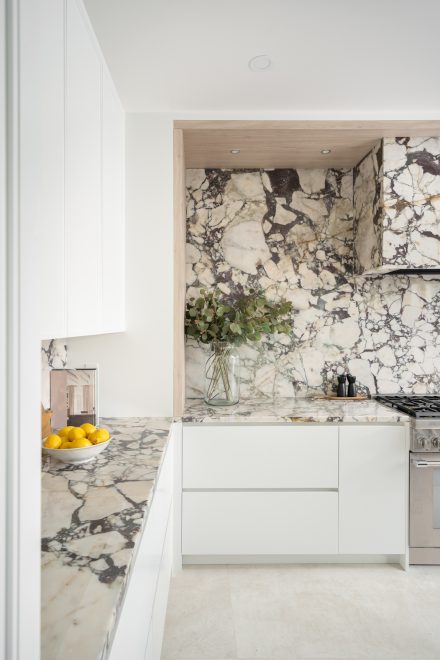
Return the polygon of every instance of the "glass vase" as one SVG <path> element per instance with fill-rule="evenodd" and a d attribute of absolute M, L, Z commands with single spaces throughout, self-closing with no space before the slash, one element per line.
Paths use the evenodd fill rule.
<path fill-rule="evenodd" d="M 206 362 L 205 369 L 205 401 L 208 405 L 215 406 L 229 406 L 239 403 L 239 396 L 240 380 L 239 375 L 240 363 L 238 354 L 235 347 L 230 344 L 217 342 L 212 344 L 211 349 L 211 353 Z"/>

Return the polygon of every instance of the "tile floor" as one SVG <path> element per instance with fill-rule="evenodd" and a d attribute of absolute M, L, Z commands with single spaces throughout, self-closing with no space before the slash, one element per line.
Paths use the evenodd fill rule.
<path fill-rule="evenodd" d="M 440 660 L 440 567 L 411 567 L 407 573 L 392 565 L 281 565 L 275 566 L 188 566 L 172 580 L 162 654 L 163 660 Z"/>

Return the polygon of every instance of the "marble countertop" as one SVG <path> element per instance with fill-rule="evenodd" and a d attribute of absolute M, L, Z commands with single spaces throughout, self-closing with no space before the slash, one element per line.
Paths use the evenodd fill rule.
<path fill-rule="evenodd" d="M 107 449 L 91 462 L 76 466 L 67 465 L 46 456 L 43 461 L 42 497 L 42 660 L 103 660 L 107 657 L 140 534 L 145 523 L 170 430 L 171 420 L 160 418 L 106 418 L 100 424 L 108 428 L 114 438 Z"/>
<path fill-rule="evenodd" d="M 207 406 L 202 399 L 187 399 L 185 410 L 181 420 L 185 423 L 296 423 L 402 423 L 409 420 L 408 416 L 394 409 L 384 406 L 373 399 L 362 401 L 340 401 L 298 397 L 297 398 L 261 399 L 242 400 L 239 404 L 229 407 L 215 407 Z"/>

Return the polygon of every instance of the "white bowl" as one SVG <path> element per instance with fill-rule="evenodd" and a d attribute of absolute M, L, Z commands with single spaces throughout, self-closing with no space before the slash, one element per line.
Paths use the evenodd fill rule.
<path fill-rule="evenodd" d="M 58 460 L 65 463 L 76 465 L 88 462 L 95 459 L 97 455 L 107 448 L 107 447 L 112 439 L 110 436 L 109 440 L 93 445 L 81 448 L 63 449 L 55 449 L 43 447 L 43 451 Z M 45 439 L 41 442 L 44 443 Z"/>

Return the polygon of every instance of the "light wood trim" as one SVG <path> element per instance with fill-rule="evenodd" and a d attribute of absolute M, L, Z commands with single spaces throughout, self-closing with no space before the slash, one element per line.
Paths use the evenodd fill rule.
<path fill-rule="evenodd" d="M 419 137 L 440 136 L 440 121 L 308 121 L 190 121 L 175 122 L 184 132 L 185 159 L 187 168 L 225 168 L 229 169 L 252 168 L 285 168 L 304 169 L 351 168 L 358 164 L 382 137 L 396 137 L 400 136 Z M 323 155 L 321 149 L 329 149 L 330 153 Z M 232 154 L 233 149 L 240 149 L 240 153 Z"/>
<path fill-rule="evenodd" d="M 174 351 L 173 386 L 173 411 L 175 416 L 180 416 L 183 412 L 185 400 L 185 347 L 184 326 L 185 304 L 185 256 L 186 234 L 186 198 L 185 175 L 185 161 L 183 131 L 179 129 L 174 129 L 174 154 L 173 159 L 174 181 L 173 187 L 174 201 L 174 331 L 173 335 Z"/>
<path fill-rule="evenodd" d="M 372 135 L 379 135 L 383 137 L 411 136 L 440 136 L 440 120 L 431 120 L 176 120 L 173 128 L 185 130 L 284 130 L 311 131 L 320 130 L 333 131 L 371 131 Z"/>

